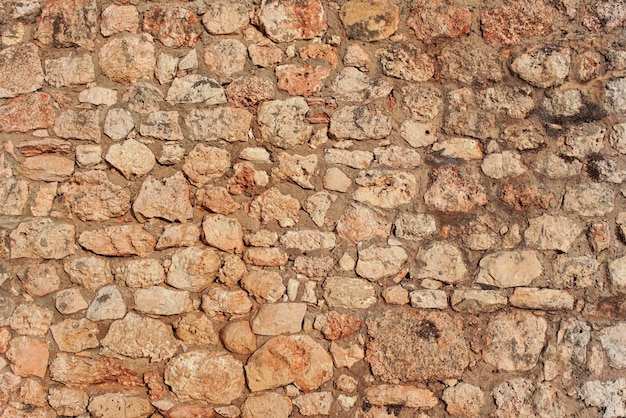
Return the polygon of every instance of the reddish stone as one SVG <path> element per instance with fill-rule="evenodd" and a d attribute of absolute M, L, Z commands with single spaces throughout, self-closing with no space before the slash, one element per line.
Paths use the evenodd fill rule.
<path fill-rule="evenodd" d="M 54 125 L 55 117 L 55 109 L 50 103 L 50 95 L 43 93 L 34 93 L 27 95 L 17 97 L 0 107 L 0 131 L 7 132 L 25 132 L 36 129 L 44 128 L 48 128 Z"/>
<path fill-rule="evenodd" d="M 230 83 L 225 89 L 225 93 L 230 103 L 237 107 L 252 106 L 264 101 L 275 99 L 275 94 L 274 87 L 272 82 L 255 75 L 250 75 L 252 76 L 242 77 L 237 79 Z"/>
<path fill-rule="evenodd" d="M 278 267 L 286 264 L 288 260 L 288 255 L 278 248 L 273 247 L 269 248 L 257 247 L 253 247 L 245 249 L 243 258 L 245 262 L 253 265 L 267 267 Z"/>
<path fill-rule="evenodd" d="M 327 28 L 327 17 L 324 9 L 321 0 L 310 0 L 306 1 L 296 0 L 263 0 L 261 4 L 261 8 L 258 16 L 260 23 L 269 37 L 276 42 L 288 42 L 299 39 L 311 39 L 324 34 Z"/>
<path fill-rule="evenodd" d="M 20 94 L 32 92 L 41 88 L 44 80 L 44 74 L 37 48 L 33 43 L 11 46 L 0 51 L 0 98 L 5 98 L 14 97 Z"/>
<path fill-rule="evenodd" d="M 440 0 L 419 0 L 414 2 L 407 24 L 414 32 L 418 39 L 428 42 L 435 38 L 440 36 L 451 37 L 459 37 L 469 33 L 471 25 L 471 12 L 467 9 L 457 7 L 453 5 L 444 6 Z"/>
<path fill-rule="evenodd" d="M 358 331 L 362 322 L 360 318 L 354 315 L 347 313 L 343 314 L 335 311 L 331 311 L 326 314 L 318 316 L 315 322 L 317 326 L 321 327 L 321 331 L 326 339 L 333 340 L 344 338 Z"/>
<path fill-rule="evenodd" d="M 457 166 L 444 166 L 431 171 L 432 184 L 424 196 L 425 201 L 427 205 L 437 210 L 450 213 L 455 212 L 468 212 L 480 206 L 486 205 L 488 201 L 486 193 L 484 188 L 476 179 L 469 176 L 462 177 Z"/>
<path fill-rule="evenodd" d="M 56 48 L 63 47 L 84 47 L 92 51 L 94 50 L 94 41 L 97 31 L 97 26 L 98 8 L 95 0 L 47 0 L 42 10 L 41 16 L 37 21 L 35 38 L 45 45 L 51 45 Z"/>
<path fill-rule="evenodd" d="M 6 354 L 11 363 L 11 369 L 17 375 L 27 377 L 31 376 L 44 378 L 48 362 L 48 341 L 20 336 L 11 340 L 9 349 Z"/>
<path fill-rule="evenodd" d="M 536 185 L 521 185 L 520 187 L 516 187 L 511 184 L 505 184 L 502 189 L 500 197 L 503 202 L 513 207 L 517 210 L 526 210 L 535 207 L 543 209 L 549 208 L 550 201 L 554 198 L 553 194 L 548 192 L 544 193 L 541 192 Z"/>
<path fill-rule="evenodd" d="M 85 248 L 97 254 L 111 256 L 126 256 L 137 255 L 141 257 L 146 257 L 153 252 L 156 242 L 155 238 L 140 225 L 136 224 L 127 224 L 125 225 L 115 225 L 100 229 L 84 231 L 80 236 L 79 240 L 79 244 Z"/>
<path fill-rule="evenodd" d="M 302 59 L 306 61 L 307 60 L 322 59 L 326 61 L 333 69 L 337 68 L 339 62 L 337 54 L 337 48 L 326 44 L 309 44 L 300 48 L 299 52 Z"/>
<path fill-rule="evenodd" d="M 202 31 L 197 16 L 191 11 L 181 7 L 168 7 L 156 6 L 144 12 L 143 29 L 152 35 L 167 47 L 176 48 L 194 48 L 198 42 Z"/>
<path fill-rule="evenodd" d="M 69 386 L 84 386 L 101 383 L 112 382 L 116 382 L 124 386 L 143 386 L 142 379 L 133 371 L 124 367 L 120 361 L 108 358 L 102 358 L 94 359 L 60 352 L 50 365 L 50 376 L 51 380 L 59 382 Z"/>
<path fill-rule="evenodd" d="M 213 407 L 201 404 L 181 404 L 173 407 L 166 411 L 161 411 L 164 417 L 169 418 L 211 418 L 215 416 L 215 412 Z"/>
<path fill-rule="evenodd" d="M 554 10 L 546 5 L 542 0 L 518 0 L 504 4 L 500 7 L 489 10 L 483 10 L 481 13 L 481 26 L 484 39 L 489 42 L 499 43 L 505 45 L 513 45 L 519 43 L 522 39 L 537 36 L 541 36 L 549 34 L 552 30 L 555 14 Z"/>
<path fill-rule="evenodd" d="M 16 147 L 24 157 L 30 157 L 47 153 L 53 153 L 68 154 L 72 151 L 71 143 L 68 141 L 60 140 L 52 138 L 48 138 L 44 139 L 30 140 L 18 143 Z"/>
<path fill-rule="evenodd" d="M 233 199 L 225 188 L 219 186 L 207 185 L 202 188 L 198 188 L 196 194 L 196 204 L 201 206 L 206 209 L 216 213 L 227 215 L 232 213 L 240 209 L 241 205 L 233 200 Z"/>
<path fill-rule="evenodd" d="M 319 66 L 299 65 L 284 65 L 276 68 L 276 73 L 278 80 L 277 85 L 278 89 L 286 91 L 293 96 L 309 96 L 321 90 L 324 81 L 330 74 L 330 70 L 324 67 Z"/>
<path fill-rule="evenodd" d="M 148 389 L 148 392 L 151 400 L 155 400 L 160 399 L 164 397 L 168 394 L 168 387 L 164 384 L 162 375 L 158 372 L 154 370 L 150 370 L 143 374 L 143 379 Z"/>

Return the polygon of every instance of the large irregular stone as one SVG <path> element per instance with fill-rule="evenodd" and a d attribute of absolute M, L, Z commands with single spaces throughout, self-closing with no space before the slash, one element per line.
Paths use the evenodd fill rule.
<path fill-rule="evenodd" d="M 273 82 L 267 79 L 254 75 L 249 75 L 237 79 L 231 82 L 225 89 L 225 93 L 230 103 L 237 107 L 252 106 L 265 101 L 275 99 L 275 91 Z M 254 62 L 254 55 L 251 51 L 252 45 L 248 49 Z"/>
<path fill-rule="evenodd" d="M 313 230 L 302 230 L 298 231 L 288 231 L 281 237 L 280 241 L 283 246 L 287 248 L 294 248 L 304 252 L 312 251 L 321 249 L 328 250 L 334 248 L 336 240 L 334 234 L 332 233 Z"/>
<path fill-rule="evenodd" d="M 153 409 L 148 399 L 138 396 L 134 396 L 121 392 L 116 393 L 106 393 L 101 395 L 93 396 L 90 401 L 88 406 L 88 410 L 93 417 L 107 417 L 121 413 L 125 417 L 140 417 L 149 416 Z"/>
<path fill-rule="evenodd" d="M 397 43 L 383 49 L 377 50 L 376 54 L 380 61 L 382 70 L 385 75 L 409 81 L 423 82 L 428 80 L 433 77 L 435 71 L 434 60 L 428 55 L 412 44 L 406 43 Z"/>
<path fill-rule="evenodd" d="M 376 303 L 376 291 L 374 286 L 366 280 L 358 278 L 342 277 L 328 277 L 324 282 L 324 298 L 330 307 L 334 308 L 357 309 L 367 309 Z"/>
<path fill-rule="evenodd" d="M 505 418 L 513 416 L 528 416 L 564 418 L 567 416 L 565 406 L 561 399 L 564 399 L 565 395 L 549 383 L 544 382 L 535 384 L 530 380 L 519 377 L 507 381 L 495 387 L 492 393 L 497 408 L 494 414 L 495 418 Z"/>
<path fill-rule="evenodd" d="M 17 180 L 12 176 L 5 178 L 0 177 L 0 215 L 5 216 L 21 216 L 24 212 L 28 203 L 29 196 L 28 187 L 28 181 L 22 180 Z"/>
<path fill-rule="evenodd" d="M 287 397 L 274 392 L 268 392 L 270 393 L 256 394 L 252 394 L 247 397 L 241 408 L 241 414 L 242 418 L 287 418 L 291 415 L 292 409 L 292 401 Z"/>
<path fill-rule="evenodd" d="M 565 254 L 559 254 L 554 263 L 554 271 L 549 281 L 550 287 L 557 288 L 582 288 L 592 286 L 596 281 L 596 273 L 599 267 L 599 264 L 596 258 L 590 255 L 586 256 L 571 257 Z M 609 274 L 609 278 L 611 278 L 611 261 L 608 262 Z"/>
<path fill-rule="evenodd" d="M 98 8 L 95 0 L 62 0 L 56 1 L 45 2 L 41 15 L 37 22 L 35 37 L 42 45 L 50 45 L 56 48 L 75 47 L 83 47 L 92 51 L 94 50 L 94 42 L 97 32 L 97 28 Z"/>
<path fill-rule="evenodd" d="M 44 296 L 59 290 L 61 280 L 54 265 L 45 263 L 47 264 L 37 264 L 28 266 L 23 272 L 18 272 L 18 276 L 24 288 L 29 295 L 36 297 Z"/>
<path fill-rule="evenodd" d="M 546 35 L 552 31 L 552 26 L 555 19 L 556 12 L 543 1 L 539 0 L 526 1 L 524 0 L 516 0 L 493 9 L 481 11 L 480 17 L 482 34 L 485 40 L 504 45 L 513 45 L 518 43 L 527 38 Z"/>
<path fill-rule="evenodd" d="M 190 75 L 175 78 L 167 93 L 166 100 L 172 104 L 197 103 L 203 103 L 207 105 L 214 105 L 226 103 L 227 99 L 223 88 L 217 81 L 198 74 L 190 74 Z"/>
<path fill-rule="evenodd" d="M 137 8 L 131 5 L 123 5 L 109 4 L 103 11 L 101 17 L 102 18 L 101 23 L 100 32 L 106 37 L 122 32 L 136 33 L 139 28 L 139 14 Z"/>
<path fill-rule="evenodd" d="M 546 45 L 542 45 L 533 47 L 514 59 L 511 65 L 511 70 L 524 80 L 535 87 L 546 88 L 557 86 L 563 83 L 569 73 L 571 61 L 570 49 Z"/>
<path fill-rule="evenodd" d="M 548 311 L 561 309 L 570 310 L 574 309 L 574 297 L 566 291 L 555 289 L 529 288 L 517 288 L 509 298 L 509 305 L 524 309 L 535 309 Z"/>
<path fill-rule="evenodd" d="M 157 139 L 170 140 L 180 140 L 184 139 L 181 127 L 178 121 L 179 117 L 179 113 L 176 111 L 156 111 L 150 113 L 146 122 L 142 123 L 139 128 L 139 131 L 142 136 L 149 136 Z"/>
<path fill-rule="evenodd" d="M 529 285 L 532 281 L 540 276 L 543 272 L 543 268 L 534 251 L 503 251 L 496 253 L 487 255 L 481 259 L 479 263 L 480 269 L 475 282 L 499 287 L 503 288 Z"/>
<path fill-rule="evenodd" d="M 583 230 L 583 227 L 569 218 L 544 214 L 541 217 L 529 219 L 529 226 L 524 233 L 524 239 L 527 246 L 531 248 L 536 248 L 542 250 L 556 250 L 564 252 L 568 251 L 573 243 Z"/>
<path fill-rule="evenodd" d="M 463 313 L 478 314 L 482 312 L 494 312 L 507 306 L 508 300 L 504 292 L 496 290 L 475 290 L 469 289 L 467 290 L 455 290 L 452 295 L 451 300 L 451 305 L 454 310 Z"/>
<path fill-rule="evenodd" d="M 238 195 L 245 192 L 248 194 L 253 195 L 257 193 L 269 183 L 269 176 L 265 170 L 256 170 L 253 163 L 248 161 L 238 162 L 233 166 L 234 170 L 234 175 L 227 181 L 228 192 L 234 195 Z"/>
<path fill-rule="evenodd" d="M 91 358 L 65 353 L 59 353 L 50 364 L 50 376 L 51 380 L 71 386 L 86 386 L 94 384 L 115 382 L 127 386 L 132 386 L 143 385 L 142 381 L 135 372 L 123 366 L 120 361 L 108 358 Z"/>
<path fill-rule="evenodd" d="M 241 287 L 247 291 L 252 296 L 263 299 L 270 303 L 277 302 L 282 297 L 285 292 L 286 288 L 283 284 L 283 280 L 280 274 L 274 271 L 262 270 L 254 270 L 241 279 Z"/>
<path fill-rule="evenodd" d="M 34 92 L 42 87 L 44 79 L 44 74 L 38 52 L 39 50 L 32 42 L 27 44 L 10 46 L 0 51 L 0 98 L 7 98 L 14 97 L 20 94 Z"/>
<path fill-rule="evenodd" d="M 418 185 L 417 181 L 411 173 L 402 171 L 380 170 L 361 171 L 354 181 L 360 186 L 354 193 L 353 196 L 355 200 L 361 202 L 384 208 L 394 208 L 411 202 L 417 193 Z"/>
<path fill-rule="evenodd" d="M 178 221 L 183 222 L 193 217 L 193 209 L 189 200 L 190 190 L 189 184 L 181 172 L 176 172 L 173 176 L 159 180 L 149 177 L 143 183 L 138 195 L 133 204 L 133 212 L 145 218 L 162 218 L 172 222 Z"/>
<path fill-rule="evenodd" d="M 446 166 L 435 169 L 431 172 L 432 184 L 424 195 L 424 199 L 427 205 L 437 210 L 444 212 L 469 212 L 479 207 L 487 204 L 487 195 L 483 186 L 474 178 L 467 176 L 462 177 L 459 173 L 458 167 L 454 166 Z"/>
<path fill-rule="evenodd" d="M 85 413 L 90 398 L 84 390 L 54 385 L 56 386 L 51 386 L 48 392 L 48 401 L 57 414 L 68 416 L 76 416 Z"/>
<path fill-rule="evenodd" d="M 367 241 L 375 237 L 387 237 L 391 228 L 391 222 L 387 220 L 384 214 L 380 211 L 361 204 L 351 204 L 344 212 L 337 223 L 336 231 L 339 236 L 354 244 L 363 241 Z"/>
<path fill-rule="evenodd" d="M 113 279 L 108 261 L 104 258 L 90 257 L 76 257 L 78 258 L 65 259 L 63 265 L 64 270 L 68 275 L 71 282 L 92 291 L 97 290 L 113 281 Z"/>
<path fill-rule="evenodd" d="M 387 405 L 391 406 L 400 405 L 407 408 L 426 409 L 430 409 L 438 403 L 438 400 L 434 393 L 427 389 L 419 388 L 407 385 L 385 385 L 372 386 L 365 389 L 364 397 L 370 404 L 383 406 Z"/>
<path fill-rule="evenodd" d="M 115 90 L 99 86 L 94 86 L 84 90 L 79 93 L 79 102 L 92 104 L 97 106 L 102 105 L 111 106 L 117 103 L 117 91 Z"/>
<path fill-rule="evenodd" d="M 307 141 L 311 137 L 313 127 L 304 123 L 304 117 L 310 108 L 302 97 L 293 97 L 283 101 L 279 100 L 268 101 L 260 104 L 258 108 L 258 123 L 259 123 L 263 140 L 281 148 L 290 149 Z"/>
<path fill-rule="evenodd" d="M 622 77 L 614 80 L 609 81 L 606 85 L 605 100 L 605 106 L 607 110 L 612 113 L 618 113 L 626 111 L 626 77 Z"/>
<path fill-rule="evenodd" d="M 490 320 L 486 330 L 486 346 L 483 352 L 483 360 L 500 370 L 511 371 L 527 371 L 533 368 L 536 364 L 544 345 L 547 323 L 545 319 L 526 311 L 516 310 L 509 312 L 500 312 Z"/>
<path fill-rule="evenodd" d="M 98 110 L 86 110 L 77 112 L 73 110 L 69 109 L 60 113 L 56 119 L 53 130 L 56 135 L 62 138 L 73 139 L 86 140 L 99 143 L 101 138 L 99 115 Z"/>
<path fill-rule="evenodd" d="M 244 247 L 243 238 L 243 230 L 239 221 L 235 218 L 229 217 L 219 214 L 215 215 L 210 215 L 204 218 L 202 226 L 204 234 L 204 239 L 208 245 L 215 247 L 223 251 L 231 253 L 241 253 Z"/>
<path fill-rule="evenodd" d="M 523 119 L 535 108 L 535 102 L 533 98 L 533 90 L 528 87 L 519 87 L 498 86 L 494 87 L 490 87 L 479 92 L 477 99 L 480 107 L 486 110 L 495 110 L 505 112 L 514 119 Z M 527 123 L 532 126 L 532 121 L 526 121 L 521 124 Z"/>
<path fill-rule="evenodd" d="M 221 148 L 213 147 L 202 144 L 198 144 L 194 148 L 186 157 L 182 166 L 183 171 L 191 183 L 197 186 L 202 186 L 215 178 L 221 177 L 230 169 L 231 165 L 229 152 Z"/>
<path fill-rule="evenodd" d="M 225 35 L 233 33 L 244 27 L 249 22 L 248 14 L 248 10 L 245 4 L 232 3 L 226 0 L 218 0 L 207 5 L 207 9 L 202 18 L 203 25 L 210 34 L 217 35 Z"/>
<path fill-rule="evenodd" d="M 113 81 L 120 83 L 134 83 L 140 79 L 151 79 L 153 75 L 156 63 L 154 44 L 151 36 L 147 34 L 128 34 L 108 40 L 101 48 L 99 54 L 99 65 L 104 75 Z"/>
<path fill-rule="evenodd" d="M 243 71 L 246 63 L 247 53 L 246 45 L 235 39 L 223 39 L 205 46 L 204 61 L 208 70 L 213 74 L 222 82 L 232 81 L 236 77 L 235 74 Z"/>
<path fill-rule="evenodd" d="M 0 107 L 0 131 L 5 132 L 27 132 L 36 129 L 43 129 L 53 127 L 55 119 L 55 109 L 50 102 L 51 96 L 45 93 L 34 93 L 18 97 L 8 102 Z"/>
<path fill-rule="evenodd" d="M 249 216 L 264 224 L 276 219 L 281 227 L 292 227 L 298 222 L 299 218 L 298 212 L 300 208 L 300 202 L 290 195 L 283 195 L 278 188 L 272 187 L 253 199 L 249 207 Z"/>
<path fill-rule="evenodd" d="M 20 336 L 12 339 L 6 354 L 7 358 L 11 363 L 11 369 L 17 376 L 28 377 L 38 377 L 43 379 L 45 377 L 49 356 L 49 342 L 42 340 Z"/>
<path fill-rule="evenodd" d="M 301 187 L 307 189 L 315 189 L 310 179 L 315 173 L 317 165 L 317 156 L 313 154 L 305 156 L 297 155 L 298 154 L 291 155 L 285 152 L 281 152 L 278 156 L 279 166 L 272 169 L 272 175 L 274 179 L 279 181 L 287 178 L 297 184 Z"/>
<path fill-rule="evenodd" d="M 54 340 L 61 351 L 76 353 L 88 349 L 99 347 L 99 341 L 97 337 L 99 332 L 97 324 L 87 319 L 83 318 L 78 320 L 74 319 L 67 319 L 51 326 L 51 330 Z"/>
<path fill-rule="evenodd" d="M 47 83 L 56 88 L 86 84 L 95 81 L 95 68 L 91 56 L 87 54 L 79 56 L 69 56 L 45 61 L 44 66 L 46 75 L 45 79 Z"/>
<path fill-rule="evenodd" d="M 136 290 L 134 296 L 135 310 L 151 315 L 178 315 L 193 310 L 193 305 L 189 293 L 190 292 L 174 290 L 160 286 L 152 286 L 148 288 Z"/>
<path fill-rule="evenodd" d="M 460 377 L 469 364 L 469 348 L 462 333 L 463 322 L 458 315 L 438 312 L 402 308 L 386 311 L 368 321 L 368 336 L 365 358 L 375 376 L 385 382 L 398 381 L 433 381 Z M 416 357 L 422 360 L 418 362 L 413 361 Z"/>
<path fill-rule="evenodd" d="M 184 342 L 189 344 L 206 345 L 215 345 L 218 341 L 218 336 L 212 321 L 209 316 L 198 312 L 193 312 L 179 318 L 174 324 L 176 331 L 176 337 Z"/>
<path fill-rule="evenodd" d="M 141 358 L 148 357 L 153 362 L 159 362 L 171 358 L 177 351 L 179 343 L 174 337 L 171 327 L 158 320 L 146 317 L 142 317 L 131 312 L 129 312 L 123 319 L 115 321 L 111 324 L 106 335 L 101 341 L 102 346 L 107 350 L 117 354 L 132 358 Z"/>
<path fill-rule="evenodd" d="M 166 283 L 178 289 L 196 292 L 202 291 L 214 281 L 221 265 L 221 261 L 216 251 L 209 248 L 191 247 L 179 251 L 172 256 L 171 264 L 166 279 Z"/>
<path fill-rule="evenodd" d="M 239 288 L 228 289 L 220 286 L 213 286 L 202 296 L 202 310 L 212 317 L 219 315 L 225 315 L 226 317 L 247 315 L 252 308 L 252 302 L 245 291 Z"/>
<path fill-rule="evenodd" d="M 159 111 L 164 99 L 164 96 L 160 89 L 149 82 L 145 81 L 138 81 L 130 86 L 126 92 L 122 97 L 122 102 L 128 102 L 127 106 L 128 110 L 142 114 L 148 114 Z"/>
<path fill-rule="evenodd" d="M 145 11 L 143 15 L 143 30 L 149 33 L 166 46 L 172 48 L 194 48 L 200 39 L 202 30 L 199 24 L 199 20 L 195 13 L 182 7 L 163 5 L 165 6 L 157 5 Z"/>
<path fill-rule="evenodd" d="M 228 353 L 221 351 L 196 350 L 181 354 L 169 361 L 165 369 L 164 382 L 171 387 L 173 392 L 180 398 L 202 400 L 217 404 L 228 404 L 241 395 L 244 388 L 244 376 L 242 364 Z"/>
<path fill-rule="evenodd" d="M 271 339 L 250 356 L 245 367 L 247 383 L 251 391 L 255 392 L 263 390 L 272 389 L 294 383 L 303 391 L 308 392 L 316 389 L 331 378 L 333 373 L 333 365 L 331 357 L 323 347 L 307 335 L 296 335 L 292 336 L 278 336 Z"/>
<path fill-rule="evenodd" d="M 101 171 L 93 170 L 76 173 L 69 182 L 62 184 L 59 188 L 58 193 L 63 196 L 64 202 L 71 213 L 83 221 L 104 221 L 116 217 L 124 215 L 130 208 L 130 193 L 124 188 L 110 182 L 105 171 Z"/>
<path fill-rule="evenodd" d="M 454 386 L 450 386 L 443 391 L 442 399 L 446 404 L 446 409 L 449 414 L 465 417 L 475 417 L 479 416 L 481 410 L 485 404 L 485 396 L 483 391 L 478 387 L 464 382 L 460 382 Z"/>
<path fill-rule="evenodd" d="M 160 261 L 155 259 L 138 259 L 128 261 L 118 265 L 113 269 L 116 280 L 124 283 L 127 287 L 136 288 L 145 288 L 163 283 L 165 279 L 165 273 Z"/>
<path fill-rule="evenodd" d="M 194 245 L 198 241 L 200 234 L 200 228 L 198 225 L 191 223 L 181 223 L 179 224 L 174 224 L 166 225 L 164 230 L 157 243 L 155 248 L 158 250 L 176 247 L 189 247 Z"/>
<path fill-rule="evenodd" d="M 445 120 L 444 131 L 451 135 L 458 135 L 471 137 L 484 140 L 497 138 L 498 134 L 498 128 L 494 114 L 489 112 L 469 110 L 463 111 L 453 111 L 448 114 Z M 514 167 L 512 170 L 516 170 Z"/>
<path fill-rule="evenodd" d="M 581 386 L 580 393 L 580 398 L 584 401 L 586 405 L 599 408 L 604 408 L 603 418 L 617 418 L 626 414 L 626 399 L 623 394 L 626 389 L 626 378 L 619 378 L 614 381 L 587 381 Z"/>
<path fill-rule="evenodd" d="M 421 265 L 416 274 L 416 278 L 424 278 L 433 279 L 447 283 L 456 283 L 462 281 L 468 271 L 463 258 L 463 254 L 459 248 L 454 245 L 444 242 L 438 242 L 418 251 L 417 260 Z"/>
<path fill-rule="evenodd" d="M 338 139 L 354 139 L 358 140 L 375 139 L 382 139 L 388 136 L 391 132 L 392 128 L 390 116 L 378 110 L 373 110 L 363 106 L 346 106 L 335 111 L 332 115 L 330 121 L 329 133 L 334 137 Z"/>
<path fill-rule="evenodd" d="M 64 157 L 54 154 L 43 154 L 26 158 L 17 167 L 18 172 L 23 176 L 31 180 L 54 182 L 67 180 L 71 176 L 74 171 L 74 161 Z"/>
<path fill-rule="evenodd" d="M 439 88 L 424 83 L 418 84 L 407 84 L 395 90 L 400 92 L 402 109 L 413 117 L 418 120 L 429 120 L 434 118 L 442 112 L 443 108 L 443 97 Z M 405 137 L 410 134 L 416 137 L 418 132 L 422 130 L 417 128 L 424 128 L 424 134 L 429 135 L 429 144 L 417 145 L 422 141 L 415 140 L 409 144 L 416 143 L 415 147 L 428 145 L 437 140 L 435 130 L 429 125 L 419 125 L 415 126 L 415 121 L 408 120 L 409 125 L 404 125 Z"/>
<path fill-rule="evenodd" d="M 251 328 L 253 333 L 257 335 L 268 335 L 272 336 L 276 335 L 292 333 L 299 333 L 302 329 L 302 325 L 308 306 L 304 303 L 271 303 L 261 305 L 257 314 L 251 321 Z"/>
<path fill-rule="evenodd" d="M 599 183 L 583 183 L 576 186 L 568 187 L 563 199 L 563 211 L 572 212 L 582 216 L 590 217 L 593 216 L 603 216 L 613 211 L 614 207 L 614 197 L 615 193 L 610 185 Z"/>
<path fill-rule="evenodd" d="M 141 257 L 146 257 L 151 254 L 156 243 L 156 239 L 140 225 L 136 224 L 128 224 L 124 225 L 115 225 L 99 229 L 84 231 L 79 238 L 79 243 L 82 247 L 99 255 L 112 256 L 126 256 L 137 255 Z"/>
<path fill-rule="evenodd" d="M 133 139 L 129 139 L 123 142 L 111 145 L 104 159 L 114 167 L 119 170 L 122 175 L 128 179 L 134 176 L 142 176 L 149 173 L 153 169 L 156 164 L 156 160 L 150 148 L 139 142 Z"/>
<path fill-rule="evenodd" d="M 335 79 L 332 86 L 334 93 L 334 97 L 340 100 L 349 102 L 366 103 L 388 96 L 391 92 L 393 88 L 393 83 L 383 78 L 370 79 L 366 74 L 353 67 L 345 67 Z"/>
<path fill-rule="evenodd" d="M 115 140 L 120 140 L 125 138 L 134 128 L 134 122 L 131 114 L 127 109 L 115 108 L 109 110 L 105 119 L 103 127 L 104 133 L 112 139 Z"/>
<path fill-rule="evenodd" d="M 600 336 L 600 341 L 603 347 L 606 351 L 609 362 L 612 367 L 620 369 L 626 369 L 626 323 L 622 322 L 615 325 L 602 329 Z"/>
<path fill-rule="evenodd" d="M 86 313 L 86 318 L 95 321 L 111 320 L 123 318 L 127 312 L 127 308 L 122 295 L 116 285 L 102 287 L 96 295 L 95 299 L 91 303 Z"/>
<path fill-rule="evenodd" d="M 356 273 L 362 277 L 371 280 L 379 280 L 385 277 L 393 276 L 399 273 L 408 258 L 406 251 L 401 246 L 383 247 L 372 246 L 366 249 L 360 250 L 358 254 L 358 261 L 356 267 Z"/>
<path fill-rule="evenodd" d="M 303 3 L 293 0 L 281 0 L 277 1 L 269 0 L 263 0 L 258 15 L 259 21 L 269 38 L 276 42 L 288 42 L 301 39 L 310 39 L 325 34 L 328 25 L 326 13 L 321 0 L 314 0 Z"/>
<path fill-rule="evenodd" d="M 317 315 L 314 324 L 314 328 L 320 330 L 326 339 L 333 341 L 347 337 L 360 330 L 362 322 L 358 316 L 347 313 L 343 314 L 336 311 L 329 311 L 328 313 Z"/>
<path fill-rule="evenodd" d="M 431 215 L 420 213 L 402 212 L 394 222 L 394 235 L 398 238 L 414 241 L 421 241 L 434 233 L 437 229 L 435 218 Z"/>
<path fill-rule="evenodd" d="M 504 151 L 501 153 L 493 153 L 486 156 L 483 160 L 481 167 L 484 174 L 491 178 L 500 179 L 507 177 L 516 177 L 526 172 L 526 168 L 521 161 L 521 156 L 517 153 L 510 151 Z"/>
<path fill-rule="evenodd" d="M 46 335 L 52 323 L 53 312 L 46 308 L 38 306 L 32 303 L 25 303 L 18 306 L 10 317 L 10 322 L 9 324 L 12 330 L 18 334 L 23 335 L 42 337 Z"/>
<path fill-rule="evenodd" d="M 330 70 L 322 66 L 288 64 L 276 67 L 276 75 L 278 80 L 277 84 L 277 88 L 287 92 L 292 96 L 301 96 L 308 97 L 320 91 L 324 84 L 324 80 L 330 76 Z"/>
<path fill-rule="evenodd" d="M 450 43 L 444 47 L 438 57 L 438 62 L 441 68 L 441 75 L 446 79 L 456 80 L 466 84 L 483 83 L 487 80 L 497 82 L 501 81 L 503 77 L 499 56 L 495 49 L 487 45 L 481 43 L 479 39 L 469 39 L 454 43 Z"/>
<path fill-rule="evenodd" d="M 241 109 L 229 107 L 220 107 L 212 109 L 194 109 L 185 115 L 185 123 L 190 131 L 191 137 L 190 139 L 198 141 L 209 141 L 224 140 L 228 142 L 247 141 L 252 118 L 252 114 L 245 109 Z"/>
<path fill-rule="evenodd" d="M 48 218 L 41 218 L 22 222 L 10 233 L 11 259 L 20 258 L 30 258 L 61 259 L 75 252 L 74 244 L 75 226 L 65 223 L 60 223 Z"/>
<path fill-rule="evenodd" d="M 397 29 L 400 21 L 399 6 L 390 0 L 351 0 L 343 5 L 340 11 L 340 18 L 348 37 L 370 42 L 389 38 Z"/>
<path fill-rule="evenodd" d="M 318 227 L 322 227 L 326 222 L 326 215 L 328 211 L 337 198 L 336 196 L 325 191 L 322 191 L 308 197 L 303 204 L 303 209 L 308 213 L 312 220 Z"/>
<path fill-rule="evenodd" d="M 468 9 L 458 7 L 454 5 L 442 5 L 438 0 L 420 0 L 412 3 L 407 25 L 412 29 L 418 39 L 425 42 L 429 42 L 439 37 L 446 37 L 453 38 L 462 36 L 469 33 L 472 21 L 471 13 Z"/>

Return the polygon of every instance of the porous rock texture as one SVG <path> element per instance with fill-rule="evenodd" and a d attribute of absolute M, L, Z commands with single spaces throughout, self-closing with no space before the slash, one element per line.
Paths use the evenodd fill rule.
<path fill-rule="evenodd" d="M 4 0 L 0 2 L 0 418 L 31 417 L 161 418 L 260 417 L 625 417 L 626 413 L 626 6 L 625 0 Z"/>

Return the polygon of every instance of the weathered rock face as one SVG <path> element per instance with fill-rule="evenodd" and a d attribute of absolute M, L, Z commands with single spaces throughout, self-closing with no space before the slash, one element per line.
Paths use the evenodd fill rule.
<path fill-rule="evenodd" d="M 332 361 L 330 355 L 316 342 L 311 337 L 304 335 L 296 335 L 292 336 L 279 336 L 271 339 L 250 357 L 245 367 L 247 384 L 251 391 L 255 392 L 274 388 L 292 383 L 297 384 L 299 388 L 306 392 L 314 390 L 332 377 Z"/>
<path fill-rule="evenodd" d="M 404 381 L 432 381 L 458 377 L 463 373 L 469 362 L 469 349 L 462 333 L 463 323 L 461 318 L 455 315 L 402 308 L 386 311 L 375 318 L 368 320 L 368 340 L 366 346 L 366 359 L 375 376 L 386 382 L 397 380 Z M 416 363 L 413 358 L 419 358 L 424 360 Z"/>
<path fill-rule="evenodd" d="M 624 0 L 186 0 L 0 0 L 0 418 L 76 416 L 143 418 L 337 416 L 372 418 L 397 416 L 534 417 L 626 416 L 626 248 L 626 10 Z"/>
<path fill-rule="evenodd" d="M 498 369 L 508 371 L 527 371 L 534 367 L 543 348 L 547 326 L 545 319 L 536 316 L 529 312 L 516 310 L 509 313 L 505 312 L 497 314 L 489 323 L 487 329 L 487 345 L 483 353 L 484 360 Z"/>
<path fill-rule="evenodd" d="M 111 325 L 107 334 L 101 342 L 102 346 L 106 349 L 118 354 L 133 358 L 149 357 L 151 361 L 156 362 L 165 360 L 173 356 L 176 352 L 179 344 L 175 338 L 170 327 L 157 320 L 145 317 L 141 317 L 133 313 L 129 313 L 121 320 L 114 321 Z"/>
<path fill-rule="evenodd" d="M 228 353 L 219 351 L 211 352 L 204 350 L 198 350 L 181 354 L 169 361 L 165 370 L 164 381 L 178 397 L 182 398 L 202 400 L 218 404 L 227 404 L 240 396 L 244 388 L 244 376 L 242 364 Z"/>
<path fill-rule="evenodd" d="M 314 0 L 304 4 L 293 0 L 282 0 L 278 1 L 264 0 L 261 5 L 258 17 L 261 24 L 267 35 L 276 42 L 288 42 L 301 39 L 310 39 L 324 34 L 327 28 L 327 17 L 321 0 Z"/>
<path fill-rule="evenodd" d="M 21 94 L 36 91 L 42 87 L 44 79 L 44 75 L 41 61 L 38 54 L 39 50 L 33 43 L 11 46 L 0 51 L 0 97 L 4 98 L 9 97 L 14 97 Z"/>

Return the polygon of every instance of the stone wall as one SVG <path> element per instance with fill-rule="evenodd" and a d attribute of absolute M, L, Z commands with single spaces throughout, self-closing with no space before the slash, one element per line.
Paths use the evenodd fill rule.
<path fill-rule="evenodd" d="M 626 5 L 625 0 L 193 0 L 3 0 L 0 9 L 0 417 L 256 417 L 621 417 L 626 416 L 626 177 Z"/>

